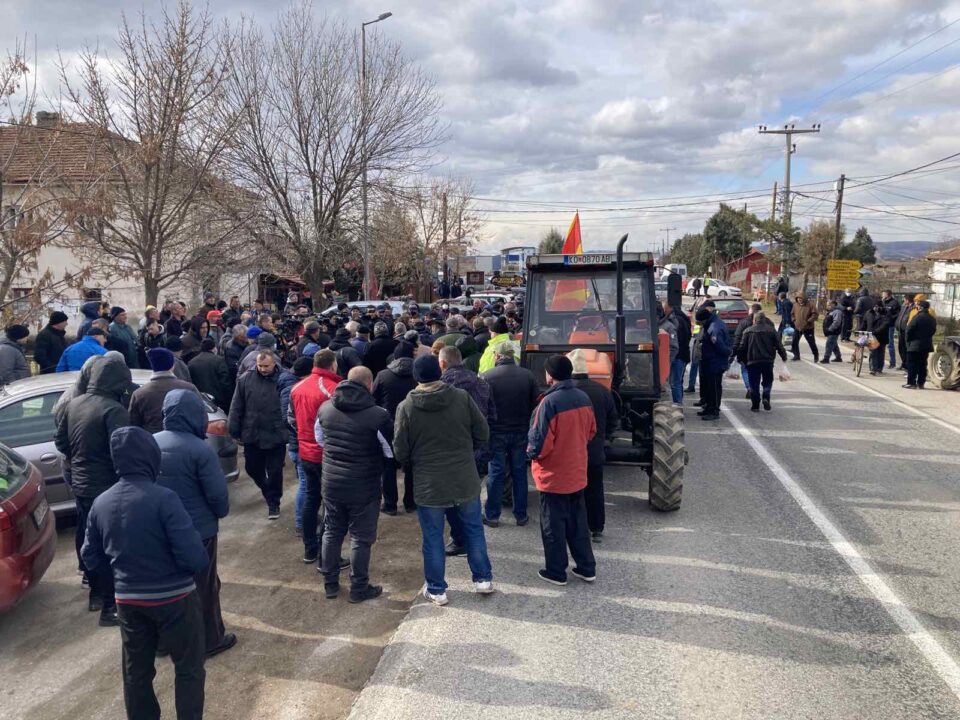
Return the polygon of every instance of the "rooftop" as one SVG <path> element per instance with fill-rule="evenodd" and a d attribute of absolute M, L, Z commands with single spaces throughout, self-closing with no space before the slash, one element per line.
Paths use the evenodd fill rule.
<path fill-rule="evenodd" d="M 960 262 L 960 245 L 958 245 L 953 247 L 932 252 L 927 255 L 926 259 L 934 261 Z"/>

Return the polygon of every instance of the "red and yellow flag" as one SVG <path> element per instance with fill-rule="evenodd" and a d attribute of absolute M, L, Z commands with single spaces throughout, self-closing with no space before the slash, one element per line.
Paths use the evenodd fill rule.
<path fill-rule="evenodd" d="M 586 284 L 584 280 L 561 280 L 557 282 L 554 295 L 551 303 L 550 310 L 556 312 L 571 312 L 578 311 L 584 308 L 587 298 Z M 561 251 L 565 255 L 576 255 L 583 254 L 579 213 L 576 211 Z"/>

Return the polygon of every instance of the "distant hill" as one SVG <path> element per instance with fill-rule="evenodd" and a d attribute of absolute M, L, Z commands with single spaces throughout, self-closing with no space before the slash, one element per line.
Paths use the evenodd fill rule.
<path fill-rule="evenodd" d="M 926 241 L 892 241 L 890 242 L 875 242 L 878 256 L 878 259 L 889 261 L 903 261 L 917 259 L 924 257 L 929 252 L 941 243 Z"/>

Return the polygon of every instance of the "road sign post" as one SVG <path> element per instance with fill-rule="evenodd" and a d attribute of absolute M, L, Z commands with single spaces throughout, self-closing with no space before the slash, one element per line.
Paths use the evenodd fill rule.
<path fill-rule="evenodd" d="M 849 288 L 859 287 L 861 282 L 861 277 L 859 271 L 861 267 L 860 261 L 854 260 L 827 260 L 827 290 L 843 290 Z"/>

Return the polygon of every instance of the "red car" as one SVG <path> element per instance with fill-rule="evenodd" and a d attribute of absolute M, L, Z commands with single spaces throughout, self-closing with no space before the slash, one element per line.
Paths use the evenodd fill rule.
<path fill-rule="evenodd" d="M 0 444 L 0 612 L 6 611 L 15 605 L 31 587 L 38 583 L 52 562 L 56 544 L 55 520 L 45 496 L 43 480 L 38 470 L 19 455 L 5 446 Z"/>
<path fill-rule="evenodd" d="M 749 313 L 748 304 L 744 300 L 737 298 L 711 298 L 716 307 L 717 313 L 726 326 L 733 340 L 733 335 L 740 321 L 747 317 Z M 707 300 L 703 297 L 696 299 L 690 311 L 691 324 L 695 327 L 694 332 L 698 331 L 699 327 L 695 319 L 696 310 Z"/>

